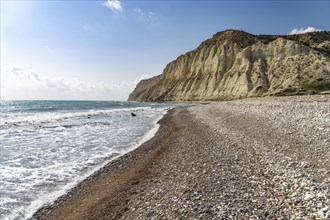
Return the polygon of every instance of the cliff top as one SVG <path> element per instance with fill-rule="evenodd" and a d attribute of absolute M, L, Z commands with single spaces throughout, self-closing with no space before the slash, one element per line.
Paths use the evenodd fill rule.
<path fill-rule="evenodd" d="M 245 47 L 260 41 L 264 43 L 268 43 L 275 40 L 279 38 L 283 38 L 295 41 L 325 53 L 330 57 L 330 31 L 311 32 L 302 34 L 288 35 L 264 35 L 266 34 L 258 35 L 254 35 L 241 30 L 229 29 L 227 30 L 221 31 L 215 34 L 209 39 L 203 42 L 205 44 L 215 43 L 220 41 L 221 42 L 235 43 L 241 46 L 241 47 Z"/>
<path fill-rule="evenodd" d="M 130 95 L 128 100 L 141 101 L 185 101 L 208 100 L 223 100 L 256 96 L 298 94 L 314 94 L 329 90 L 330 80 L 330 31 L 315 32 L 296 35 L 255 35 L 239 30 L 231 29 L 219 32 L 203 42 L 195 49 L 180 56 L 175 60 L 167 64 L 162 74 L 148 80 L 141 81 Z"/>

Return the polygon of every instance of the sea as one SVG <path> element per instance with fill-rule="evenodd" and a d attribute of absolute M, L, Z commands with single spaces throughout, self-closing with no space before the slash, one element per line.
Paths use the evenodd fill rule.
<path fill-rule="evenodd" d="M 156 122 L 170 109 L 179 104 L 172 104 L 101 101 L 0 101 L 0 135 L 1 139 L 0 146 L 0 219 L 6 220 L 27 219 L 43 206 L 51 203 L 75 186 L 84 179 L 112 160 L 134 149 L 152 137 L 157 131 L 159 126 Z M 132 112 L 137 116 L 132 116 Z"/>

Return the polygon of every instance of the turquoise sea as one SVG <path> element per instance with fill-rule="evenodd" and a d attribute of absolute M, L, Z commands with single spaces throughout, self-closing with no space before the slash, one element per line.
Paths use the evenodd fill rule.
<path fill-rule="evenodd" d="M 125 102 L 99 101 L 0 101 L 0 135 L 1 139 L 0 146 L 0 219 L 27 219 L 36 211 L 44 205 L 52 202 L 85 178 L 113 159 L 134 149 L 154 135 L 158 128 L 157 121 L 175 104 L 156 104 Z M 134 118 L 131 113 L 137 114 Z"/>

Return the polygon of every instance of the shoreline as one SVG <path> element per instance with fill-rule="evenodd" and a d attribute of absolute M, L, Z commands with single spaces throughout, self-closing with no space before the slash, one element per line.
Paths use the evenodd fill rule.
<path fill-rule="evenodd" d="M 170 110 L 159 122 L 160 126 L 155 136 L 134 150 L 111 162 L 88 178 L 59 199 L 53 204 L 38 211 L 31 219 L 187 219 L 196 218 L 200 219 L 229 218 L 329 218 L 330 192 L 330 165 L 328 143 L 329 128 L 326 120 L 330 113 L 328 106 L 330 96 L 307 96 L 305 97 L 268 97 L 231 101 L 188 107 L 178 107 Z"/>
<path fill-rule="evenodd" d="M 145 133 L 137 143 L 133 144 L 129 150 L 120 154 L 116 155 L 112 157 L 108 161 L 104 162 L 93 169 L 79 178 L 74 179 L 74 181 L 65 186 L 65 188 L 49 193 L 53 196 L 47 196 L 48 199 L 43 199 L 43 197 L 40 199 L 45 202 L 37 209 L 29 208 L 33 207 L 34 203 L 32 203 L 28 208 L 33 211 L 30 211 L 27 216 L 26 219 L 30 219 L 37 213 L 41 210 L 45 208 L 48 208 L 52 206 L 52 204 L 63 197 L 63 200 L 66 196 L 66 194 L 69 194 L 74 188 L 79 187 L 80 184 L 89 178 L 90 178 L 98 172 L 104 167 L 128 153 L 135 150 L 141 146 L 141 145 L 149 140 L 155 136 L 160 126 L 158 122 L 159 121 L 167 114 L 169 109 L 165 109 L 167 110 L 164 110 L 164 114 L 160 116 L 153 121 L 154 125 L 150 130 Z M 38 203 L 38 199 L 34 202 Z"/>
<path fill-rule="evenodd" d="M 151 130 L 156 130 L 151 137 L 146 139 L 143 137 L 137 146 L 132 148 L 134 149 L 120 156 L 114 158 L 97 169 L 69 190 L 69 191 L 55 199 L 53 203 L 43 206 L 39 209 L 30 217 L 27 219 L 47 219 L 50 217 L 48 215 L 50 211 L 54 210 L 58 207 L 70 202 L 70 198 L 74 195 L 80 194 L 80 192 L 85 190 L 82 188 L 89 187 L 96 182 L 101 178 L 105 178 L 103 177 L 111 173 L 114 178 L 117 172 L 120 172 L 128 166 L 130 166 L 138 159 L 145 156 L 153 148 L 152 143 L 147 143 L 150 141 L 158 141 L 153 139 L 162 139 L 158 136 L 163 136 L 167 129 L 163 125 L 166 117 L 170 114 L 169 112 L 173 111 L 177 108 L 182 108 L 180 107 L 174 107 L 174 108 L 167 110 L 163 116 L 156 120 L 156 126 Z M 159 130 L 162 128 L 162 131 Z M 157 138 L 155 136 L 157 135 Z"/>

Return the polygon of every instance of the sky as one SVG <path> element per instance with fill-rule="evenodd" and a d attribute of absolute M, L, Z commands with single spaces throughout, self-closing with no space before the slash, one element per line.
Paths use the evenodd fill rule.
<path fill-rule="evenodd" d="M 310 31 L 329 30 L 330 12 L 329 0 L 321 1 L 314 0 L 310 1 L 268 0 L 250 1 L 246 0 L 236 1 L 181 1 L 167 0 L 152 1 L 86 0 L 58 1 L 54 0 L 24 1 L 1 0 L 1 100 L 11 99 L 18 100 L 126 100 L 129 94 L 140 80 L 161 74 L 167 63 L 172 61 L 182 54 L 194 49 L 203 41 L 211 37 L 216 33 L 228 29 L 238 29 L 254 34 L 296 34 Z"/>

